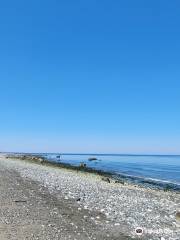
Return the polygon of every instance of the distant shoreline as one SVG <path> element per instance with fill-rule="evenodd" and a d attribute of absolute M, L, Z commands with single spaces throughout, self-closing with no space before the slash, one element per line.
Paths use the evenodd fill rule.
<path fill-rule="evenodd" d="M 27 154 L 31 155 L 32 153 L 32 155 L 36 154 L 34 155 L 43 154 L 55 154 L 59 155 L 57 154 L 66 155 L 75 155 L 79 156 L 77 155 L 92 156 L 137 156 L 141 157 L 145 156 L 158 157 L 156 156 L 169 157 L 180 157 L 180 154 L 137 154 L 121 153 L 75 153 L 69 152 L 71 153 L 64 152 L 66 153 L 62 152 L 41 152 L 43 153 L 37 152 L 0 152 L 0 153 L 9 154 Z"/>

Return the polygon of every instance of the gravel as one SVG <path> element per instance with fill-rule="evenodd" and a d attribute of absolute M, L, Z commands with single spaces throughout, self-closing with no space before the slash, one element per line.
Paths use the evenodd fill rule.
<path fill-rule="evenodd" d="M 96 225 L 104 226 L 104 229 L 110 229 L 114 232 L 120 232 L 133 238 L 143 239 L 154 240 L 162 239 L 169 240 L 180 240 L 180 223 L 176 218 L 176 214 L 180 209 L 180 194 L 177 192 L 159 190 L 155 190 L 127 184 L 124 185 L 112 182 L 110 183 L 103 181 L 100 176 L 93 174 L 85 173 L 37 164 L 20 160 L 6 159 L 1 156 L 0 163 L 2 165 L 9 169 L 12 169 L 17 171 L 23 179 L 29 179 L 35 181 L 49 191 L 50 195 L 54 196 L 58 199 L 64 199 L 64 201 L 72 201 L 77 204 L 73 207 L 80 213 L 87 210 L 88 214 L 83 216 L 84 219 L 88 218 Z M 142 235 L 138 236 L 136 232 L 138 228 L 142 228 Z M 90 214 L 94 212 L 97 214 Z"/>

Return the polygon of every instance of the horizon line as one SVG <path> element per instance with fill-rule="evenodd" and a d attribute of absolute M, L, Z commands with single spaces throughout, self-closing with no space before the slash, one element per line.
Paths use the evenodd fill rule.
<path fill-rule="evenodd" d="M 95 155 L 100 156 L 104 155 L 109 156 L 107 155 L 112 156 L 180 156 L 180 154 L 150 154 L 146 153 L 148 154 L 140 153 L 78 153 L 68 152 L 70 153 L 66 152 L 26 152 L 22 151 L 24 152 L 17 151 L 17 152 L 12 151 L 12 152 L 7 151 L 3 152 L 3 151 L 1 152 L 0 150 L 0 153 L 6 153 L 23 154 L 52 154 L 69 155 L 93 155 L 93 156 Z"/>

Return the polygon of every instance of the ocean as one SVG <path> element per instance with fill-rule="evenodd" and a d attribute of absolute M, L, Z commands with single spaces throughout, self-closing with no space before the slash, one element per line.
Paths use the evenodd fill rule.
<path fill-rule="evenodd" d="M 144 184 L 148 185 L 152 187 L 161 187 L 172 188 L 180 191 L 180 156 L 170 155 L 132 155 L 110 154 L 70 154 L 52 153 L 47 154 L 39 154 L 44 157 L 49 161 L 58 163 L 59 162 L 73 165 L 74 166 L 79 166 L 82 162 L 86 164 L 86 166 L 95 170 L 101 170 L 110 173 L 113 177 L 118 178 L 125 179 L 128 181 L 133 182 L 139 184 Z M 89 161 L 89 158 L 97 158 L 97 160 Z M 62 156 L 59 159 L 58 156 Z"/>

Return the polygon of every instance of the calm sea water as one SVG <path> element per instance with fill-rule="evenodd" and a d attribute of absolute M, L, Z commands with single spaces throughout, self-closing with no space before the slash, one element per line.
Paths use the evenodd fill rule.
<path fill-rule="evenodd" d="M 102 170 L 113 174 L 118 177 L 119 176 L 128 179 L 132 181 L 147 183 L 156 185 L 161 184 L 166 184 L 173 185 L 180 189 L 180 156 L 148 156 L 138 155 L 140 156 L 134 155 L 103 155 L 71 154 L 61 154 L 61 155 L 61 159 L 56 158 L 59 154 L 41 154 L 44 156 L 50 161 L 68 163 L 72 165 L 78 166 L 82 162 L 86 163 L 88 167 L 98 170 Z M 95 161 L 91 161 L 87 160 L 91 157 L 95 157 L 99 160 Z"/>

